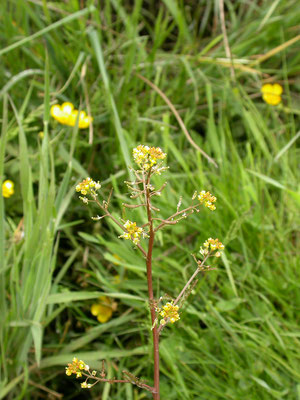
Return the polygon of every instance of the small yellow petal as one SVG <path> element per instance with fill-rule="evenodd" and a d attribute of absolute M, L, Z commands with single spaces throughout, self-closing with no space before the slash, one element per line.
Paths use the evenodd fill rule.
<path fill-rule="evenodd" d="M 73 127 L 76 125 L 77 118 L 78 114 L 78 110 L 73 110 L 69 116 L 68 117 L 66 124 Z"/>
<path fill-rule="evenodd" d="M 61 107 L 61 109 L 65 114 L 70 115 L 72 112 L 74 108 L 74 105 L 72 103 L 68 102 L 64 102 Z"/>
<path fill-rule="evenodd" d="M 264 93 L 272 93 L 272 84 L 271 84 L 267 83 L 269 84 L 264 84 L 261 89 L 261 92 Z"/>
<path fill-rule="evenodd" d="M 97 318 L 99 322 L 104 323 L 108 321 L 111 318 L 112 314 L 112 309 L 107 307 L 102 307 L 102 309 L 100 313 L 98 314 Z"/>
<path fill-rule="evenodd" d="M 84 120 L 82 119 L 86 118 L 87 115 L 85 111 L 80 111 L 79 118 L 80 120 Z"/>
<path fill-rule="evenodd" d="M 278 105 L 281 101 L 281 97 L 279 95 L 273 94 L 264 94 L 263 97 L 263 99 L 267 104 L 272 105 Z"/>
<path fill-rule="evenodd" d="M 57 105 L 53 105 L 50 110 L 51 116 L 56 119 L 60 117 L 62 113 L 62 111 L 60 105 L 56 104 Z"/>
<path fill-rule="evenodd" d="M 276 83 L 273 86 L 273 94 L 280 95 L 282 94 L 283 90 L 282 86 L 280 84 Z"/>
<path fill-rule="evenodd" d="M 14 184 L 11 180 L 7 180 L 3 182 L 2 187 L 2 193 L 3 197 L 7 198 L 11 197 L 14 193 Z"/>
<path fill-rule="evenodd" d="M 90 310 L 92 315 L 95 316 L 97 316 L 99 314 L 101 307 L 101 305 L 100 304 L 96 304 L 96 303 L 92 305 Z"/>
<path fill-rule="evenodd" d="M 93 119 L 91 117 L 87 116 L 86 117 L 79 120 L 79 128 L 83 129 L 88 128 Z"/>

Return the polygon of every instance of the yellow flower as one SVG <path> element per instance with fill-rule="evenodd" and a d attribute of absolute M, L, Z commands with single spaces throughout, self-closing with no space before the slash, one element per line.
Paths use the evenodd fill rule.
<path fill-rule="evenodd" d="M 3 197 L 7 198 L 11 197 L 14 193 L 14 184 L 11 180 L 7 180 L 3 182 L 2 187 L 2 193 Z"/>
<path fill-rule="evenodd" d="M 213 203 L 215 203 L 217 199 L 216 197 L 212 195 L 209 191 L 207 192 L 206 193 L 203 189 L 198 195 L 196 191 L 193 197 L 193 199 L 197 196 L 197 200 L 198 199 L 201 205 L 202 204 L 204 203 L 205 207 L 207 207 L 211 210 L 213 211 L 217 208 L 216 207 Z"/>
<path fill-rule="evenodd" d="M 76 191 L 81 193 L 81 194 L 85 196 L 89 194 L 90 195 L 94 197 L 98 194 L 95 192 L 101 188 L 101 185 L 99 181 L 97 182 L 88 177 L 88 178 L 85 179 L 76 186 Z M 88 203 L 88 199 L 84 197 L 85 198 L 81 198 L 80 196 L 81 200 L 85 203 Z"/>
<path fill-rule="evenodd" d="M 109 298 L 105 296 L 101 296 L 98 303 L 96 303 L 92 304 L 90 311 L 93 316 L 97 317 L 97 318 L 100 323 L 104 323 L 111 319 L 112 315 L 117 303 L 111 302 L 113 301 Z"/>
<path fill-rule="evenodd" d="M 91 388 L 92 385 L 88 383 L 86 381 L 81 383 L 81 388 Z"/>
<path fill-rule="evenodd" d="M 214 255 L 216 257 L 220 257 L 221 255 L 221 251 L 223 251 L 225 247 L 217 238 L 215 239 L 209 238 L 204 242 L 203 247 L 200 247 L 200 254 L 202 254 L 204 256 L 208 255 L 211 252 L 217 251 L 216 252 Z"/>
<path fill-rule="evenodd" d="M 267 83 L 269 84 L 264 84 L 261 89 L 263 99 L 267 104 L 272 105 L 278 105 L 281 101 L 281 95 L 283 91 L 283 89 L 281 85 L 277 83 L 273 84 Z"/>
<path fill-rule="evenodd" d="M 166 156 L 166 153 L 162 153 L 164 152 L 158 147 L 156 148 L 143 145 L 140 145 L 133 149 L 133 156 L 134 160 L 139 166 L 141 168 L 146 171 L 148 170 L 156 164 L 159 159 L 163 160 Z"/>
<path fill-rule="evenodd" d="M 82 377 L 82 370 L 86 370 L 88 366 L 86 365 L 84 361 L 80 360 L 79 360 L 75 357 L 74 357 L 71 364 L 70 362 L 68 365 L 68 367 L 66 367 L 66 375 L 71 376 L 69 375 L 76 374 L 76 378 L 81 377 Z"/>
<path fill-rule="evenodd" d="M 161 312 L 160 310 L 160 314 L 163 318 L 160 322 L 161 326 L 162 325 L 166 323 L 165 319 L 169 318 L 171 323 L 174 323 L 180 319 L 178 312 L 179 307 L 177 306 L 179 305 L 173 305 L 173 303 L 172 302 L 168 302 L 167 304 L 163 306 Z"/>
<path fill-rule="evenodd" d="M 70 102 L 66 102 L 61 105 L 57 104 L 52 106 L 50 111 L 53 118 L 62 124 L 74 127 L 76 123 L 78 115 L 78 110 L 74 109 L 74 105 Z M 88 128 L 91 122 L 92 122 L 93 118 L 87 115 L 85 111 L 81 111 L 79 114 L 78 123 L 78 128 L 83 129 Z"/>
<path fill-rule="evenodd" d="M 63 103 L 61 107 L 59 104 L 57 104 L 52 106 L 50 110 L 51 116 L 56 120 L 62 124 L 67 124 L 68 122 L 68 120 L 74 108 L 73 104 L 71 103 L 65 102 L 67 103 Z"/>
<path fill-rule="evenodd" d="M 142 236 L 144 238 L 148 236 L 144 230 L 136 225 L 136 222 L 134 222 L 127 220 L 124 226 L 126 229 L 128 231 L 118 237 L 121 238 L 123 238 L 127 240 L 132 240 L 134 244 L 138 244 Z"/>

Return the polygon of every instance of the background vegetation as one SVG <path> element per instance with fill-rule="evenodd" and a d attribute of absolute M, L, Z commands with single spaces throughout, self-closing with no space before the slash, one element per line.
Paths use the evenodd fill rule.
<path fill-rule="evenodd" d="M 88 175 L 102 182 L 104 196 L 114 189 L 112 208 L 114 215 L 131 216 L 133 212 L 122 210 L 122 202 L 127 201 L 126 184 L 132 148 L 141 143 L 161 147 L 168 155 L 169 170 L 157 183 L 168 181 L 168 187 L 157 203 L 164 217 L 175 210 L 179 197 L 187 204 L 196 188 L 209 190 L 218 197 L 216 212 L 204 211 L 163 232 L 156 245 L 154 271 L 157 297 L 167 294 L 174 297 L 195 268 L 190 253 L 196 252 L 207 237 L 218 237 L 227 247 L 217 270 L 202 276 L 182 312 L 180 322 L 164 330 L 161 345 L 162 399 L 300 400 L 299 263 L 296 250 L 299 243 L 299 151 L 296 141 L 299 136 L 299 70 L 300 62 L 299 39 L 300 9 L 296 0 L 225 1 L 226 28 L 233 61 L 226 56 L 218 1 L 191 0 L 187 1 L 81 1 L 12 0 L 2 5 L 0 12 L 1 36 L 0 64 L 2 124 L 0 151 L 0 180 L 11 179 L 16 184 L 14 197 L 0 200 L 0 328 L 1 366 L 0 399 L 38 399 L 42 398 L 139 400 L 151 397 L 134 386 L 98 385 L 90 391 L 81 390 L 78 380 L 65 376 L 64 367 L 76 354 L 94 368 L 100 369 L 102 359 L 106 359 L 110 376 L 120 376 L 124 369 L 146 379 L 152 376 L 149 314 L 144 261 L 129 243 L 117 238 L 119 232 L 106 220 L 95 223 L 89 219 L 99 211 L 87 208 L 78 200 L 74 190 L 75 184 Z M 89 109 L 94 118 L 93 131 L 80 131 L 57 124 L 49 115 L 50 104 L 71 100 L 78 108 Z M 119 303 L 111 321 L 100 325 L 90 312 L 90 306 L 103 293 Z M 139 74 L 151 81 L 170 99 L 195 143 L 215 160 L 217 168 L 190 144 L 170 108 L 158 93 L 141 79 Z M 264 82 L 279 82 L 284 88 L 282 104 L 274 108 L 261 101 L 260 87 Z"/>

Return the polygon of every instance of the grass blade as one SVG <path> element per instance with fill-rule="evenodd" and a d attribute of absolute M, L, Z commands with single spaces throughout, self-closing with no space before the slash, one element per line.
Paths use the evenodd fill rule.
<path fill-rule="evenodd" d="M 84 16 L 87 14 L 94 12 L 96 9 L 93 5 L 74 13 L 48 26 L 35 33 L 32 35 L 22 39 L 0 50 L 0 56 L 9 52 L 30 42 L 33 40 L 38 38 L 60 27 L 74 20 Z"/>

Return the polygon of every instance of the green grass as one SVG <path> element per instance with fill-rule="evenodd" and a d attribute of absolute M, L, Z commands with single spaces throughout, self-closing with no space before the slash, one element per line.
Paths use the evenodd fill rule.
<path fill-rule="evenodd" d="M 168 180 L 167 187 L 156 203 L 165 218 L 175 211 L 180 195 L 187 205 L 195 189 L 207 189 L 217 196 L 217 210 L 213 213 L 206 209 L 171 228 L 165 228 L 156 243 L 154 268 L 155 296 L 176 296 L 194 269 L 192 256 L 207 237 L 218 237 L 227 247 L 215 270 L 202 276 L 182 310 L 180 322 L 164 330 L 161 345 L 161 397 L 168 400 L 205 399 L 300 400 L 299 261 L 299 147 L 299 41 L 288 42 L 297 36 L 300 14 L 296 1 L 225 1 L 225 11 L 227 32 L 235 69 L 235 80 L 230 77 L 231 60 L 226 60 L 217 1 L 197 1 L 123 2 L 70 1 L 14 0 L 0 9 L 1 40 L 0 93 L 1 110 L 0 181 L 11 178 L 16 184 L 14 197 L 0 200 L 0 399 L 38 399 L 44 397 L 48 390 L 63 394 L 65 399 L 90 398 L 139 400 L 151 397 L 134 386 L 98 385 L 90 392 L 80 390 L 78 381 L 64 375 L 64 366 L 75 356 L 81 357 L 94 368 L 101 369 L 101 360 L 106 359 L 110 376 L 119 376 L 126 369 L 151 383 L 153 373 L 149 314 L 144 261 L 128 242 L 118 239 L 119 232 L 107 219 L 96 223 L 89 219 L 99 211 L 83 205 L 74 192 L 76 182 L 89 175 L 102 182 L 102 192 L 105 198 L 113 186 L 114 192 L 111 209 L 114 214 L 143 221 L 143 213 L 122 209 L 122 203 L 128 200 L 126 184 L 132 148 L 141 143 L 159 146 L 168 154 L 169 171 L 156 179 L 158 185 Z M 92 132 L 63 127 L 52 120 L 48 109 L 55 102 L 71 101 L 83 110 L 90 106 L 94 121 Z M 118 301 L 118 310 L 109 322 L 100 326 L 89 310 L 93 300 L 103 293 Z M 154 83 L 172 102 L 195 143 L 216 161 L 218 169 L 192 146 L 163 98 L 139 78 L 138 73 Z M 273 108 L 262 101 L 259 87 L 270 78 L 284 86 L 283 104 Z M 122 258 L 117 262 L 114 253 Z"/>

